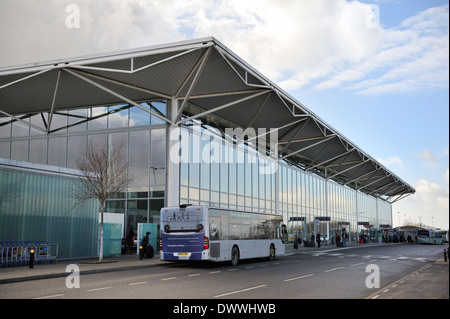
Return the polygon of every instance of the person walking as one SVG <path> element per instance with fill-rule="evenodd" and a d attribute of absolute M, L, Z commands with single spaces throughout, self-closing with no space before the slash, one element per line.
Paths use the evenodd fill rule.
<path fill-rule="evenodd" d="M 315 247 L 315 237 L 313 231 L 310 236 L 310 239 L 311 247 Z"/>
<path fill-rule="evenodd" d="M 322 247 L 321 246 L 321 236 L 320 232 L 318 232 L 316 237 L 317 245 L 318 243 L 318 248 Z"/>
<path fill-rule="evenodd" d="M 343 247 L 347 247 L 347 243 L 348 235 L 346 232 L 347 231 L 343 231 L 342 236 L 343 243 Z"/>

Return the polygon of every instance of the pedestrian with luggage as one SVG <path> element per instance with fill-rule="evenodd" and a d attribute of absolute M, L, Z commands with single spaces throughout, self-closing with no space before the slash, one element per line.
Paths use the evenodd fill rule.
<path fill-rule="evenodd" d="M 143 238 L 140 244 L 140 259 L 143 259 L 144 255 L 147 258 L 152 258 L 154 254 L 154 250 L 152 246 L 149 243 L 149 235 L 152 233 L 148 232 L 147 232 L 145 236 Z"/>

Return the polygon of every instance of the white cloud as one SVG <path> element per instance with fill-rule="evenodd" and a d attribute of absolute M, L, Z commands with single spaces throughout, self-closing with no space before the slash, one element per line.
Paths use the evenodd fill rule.
<path fill-rule="evenodd" d="M 324 81 L 317 85 L 316 89 L 324 89 L 346 85 L 350 89 L 362 94 L 382 94 L 387 93 L 410 92 L 419 90 L 440 89 L 448 86 L 449 68 L 449 61 L 448 5 L 435 8 L 431 8 L 403 21 L 399 28 L 381 30 L 382 43 L 375 54 L 358 64 L 352 65 L 338 73 L 331 75 L 330 79 Z"/>
<path fill-rule="evenodd" d="M 447 211 L 448 214 L 449 206 L 449 191 L 445 189 L 441 186 L 435 183 L 422 179 L 417 182 L 416 189 L 416 194 L 413 196 L 416 202 L 422 205 L 423 209 L 428 212 L 432 212 Z"/>
<path fill-rule="evenodd" d="M 79 0 L 75 2 L 80 8 L 80 29 L 68 29 L 65 25 L 67 2 L 56 0 L 27 1 L 23 0 L 1 0 L 0 5 L 0 41 L 2 48 L 0 55 L 0 66 L 132 48 L 207 36 L 214 36 L 268 77 L 287 90 L 305 89 L 309 86 L 321 90 L 344 86 L 361 94 L 377 94 L 448 87 L 448 5 L 426 10 L 403 21 L 399 27 L 390 29 L 368 27 L 371 6 L 357 1 L 333 0 L 304 1 L 292 0 L 273 1 L 269 0 L 217 0 L 213 1 L 195 0 L 150 1 L 132 0 Z"/>
<path fill-rule="evenodd" d="M 427 149 L 423 149 L 421 153 L 417 155 L 419 157 L 426 161 L 433 162 L 437 160 L 436 156 L 429 150 Z"/>
<path fill-rule="evenodd" d="M 448 166 L 448 161 L 442 161 L 444 157 L 448 157 L 448 148 L 445 148 L 443 152 L 441 153 L 435 154 L 429 150 L 427 149 L 423 149 L 421 153 L 416 155 L 418 156 L 417 157 L 421 158 L 425 167 L 434 168 L 443 167 L 441 166 L 446 164 L 447 168 Z"/>
<path fill-rule="evenodd" d="M 377 159 L 378 162 L 383 165 L 389 167 L 395 166 L 399 166 L 400 168 L 404 168 L 404 164 L 402 160 L 398 157 L 388 157 L 390 158 L 382 159 Z"/>

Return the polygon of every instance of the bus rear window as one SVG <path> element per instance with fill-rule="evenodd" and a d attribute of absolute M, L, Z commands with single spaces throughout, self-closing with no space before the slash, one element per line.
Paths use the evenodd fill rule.
<path fill-rule="evenodd" d="M 202 222 L 203 216 L 202 211 L 185 210 L 181 209 L 177 211 L 171 210 L 163 212 L 163 227 L 162 231 L 166 233 L 177 232 L 200 232 L 204 231 L 204 226 Z"/>

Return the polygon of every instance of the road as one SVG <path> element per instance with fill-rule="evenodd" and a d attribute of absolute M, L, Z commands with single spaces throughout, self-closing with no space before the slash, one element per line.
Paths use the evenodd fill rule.
<path fill-rule="evenodd" d="M 260 260 L 242 261 L 235 267 L 220 263 L 193 263 L 177 264 L 169 263 L 157 267 L 84 275 L 80 276 L 79 288 L 66 288 L 66 278 L 58 278 L 3 284 L 0 291 L 0 298 L 73 299 L 94 299 L 109 298 L 126 299 L 130 298 L 173 299 L 211 299 L 215 300 L 236 299 L 268 300 L 273 299 L 361 299 L 365 298 L 402 297 L 395 294 L 402 286 L 401 280 L 413 275 L 418 271 L 424 271 L 438 258 L 442 257 L 443 246 L 409 245 L 391 245 L 342 250 L 312 251 L 303 248 L 300 254 L 278 257 L 273 261 Z M 446 266 L 447 276 L 446 288 L 436 287 L 431 289 L 441 289 L 448 299 L 448 266 Z M 408 284 L 414 286 L 414 278 L 410 277 Z"/>

